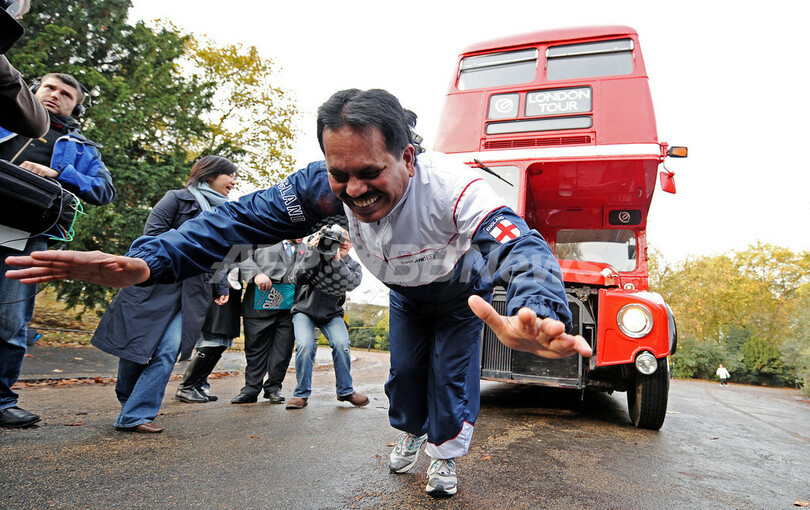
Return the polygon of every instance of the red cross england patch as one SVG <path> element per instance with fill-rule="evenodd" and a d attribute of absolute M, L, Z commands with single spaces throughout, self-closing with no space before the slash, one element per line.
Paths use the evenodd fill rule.
<path fill-rule="evenodd" d="M 500 243 L 504 243 L 512 239 L 519 237 L 521 233 L 518 227 L 508 220 L 506 219 L 502 219 L 487 230 L 492 237 Z"/>

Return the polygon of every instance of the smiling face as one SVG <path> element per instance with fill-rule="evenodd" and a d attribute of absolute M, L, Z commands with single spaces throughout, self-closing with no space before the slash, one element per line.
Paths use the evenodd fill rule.
<path fill-rule="evenodd" d="M 228 197 L 229 192 L 235 187 L 236 181 L 236 173 L 232 174 L 218 174 L 215 178 L 208 179 L 207 184 L 214 190 Z"/>
<path fill-rule="evenodd" d="M 42 105 L 50 112 L 58 115 L 67 116 L 71 115 L 78 102 L 79 92 L 76 88 L 63 82 L 57 78 L 53 77 L 46 77 L 42 82 L 37 89 L 35 95 Z"/>
<path fill-rule="evenodd" d="M 387 215 L 397 204 L 405 193 L 409 180 L 414 174 L 414 149 L 409 144 L 398 158 L 387 151 L 382 133 L 376 127 L 359 130 L 346 125 L 338 129 L 323 129 L 323 145 L 331 190 L 349 207 L 359 221 L 369 223 L 378 221 Z"/>

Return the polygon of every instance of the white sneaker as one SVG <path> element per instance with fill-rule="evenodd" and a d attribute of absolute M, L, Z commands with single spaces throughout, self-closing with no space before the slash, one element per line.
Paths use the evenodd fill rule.
<path fill-rule="evenodd" d="M 410 470 L 416 463 L 418 459 L 420 448 L 427 438 L 427 435 L 417 436 L 407 433 L 402 433 L 397 437 L 395 445 L 389 456 L 389 468 L 392 473 L 404 473 Z"/>
<path fill-rule="evenodd" d="M 442 459 L 434 458 L 428 469 L 427 474 L 428 482 L 426 488 L 426 492 L 430 495 L 435 497 L 446 496 L 451 496 L 457 493 L 457 479 L 455 459 Z"/>

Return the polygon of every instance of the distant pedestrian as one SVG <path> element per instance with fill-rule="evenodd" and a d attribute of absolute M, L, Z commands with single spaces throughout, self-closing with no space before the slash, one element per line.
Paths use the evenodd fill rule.
<path fill-rule="evenodd" d="M 726 386 L 728 385 L 727 381 L 730 377 L 730 373 L 728 371 L 723 365 L 724 364 L 719 364 L 716 374 L 719 377 L 721 386 Z"/>

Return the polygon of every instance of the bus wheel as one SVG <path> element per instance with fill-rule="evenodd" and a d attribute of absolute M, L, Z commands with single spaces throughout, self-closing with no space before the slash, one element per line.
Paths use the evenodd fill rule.
<path fill-rule="evenodd" d="M 666 414 L 670 378 L 668 358 L 658 359 L 658 368 L 652 375 L 645 375 L 635 372 L 635 380 L 627 392 L 628 409 L 632 422 L 636 427 L 653 430 L 658 430 L 662 427 Z"/>

